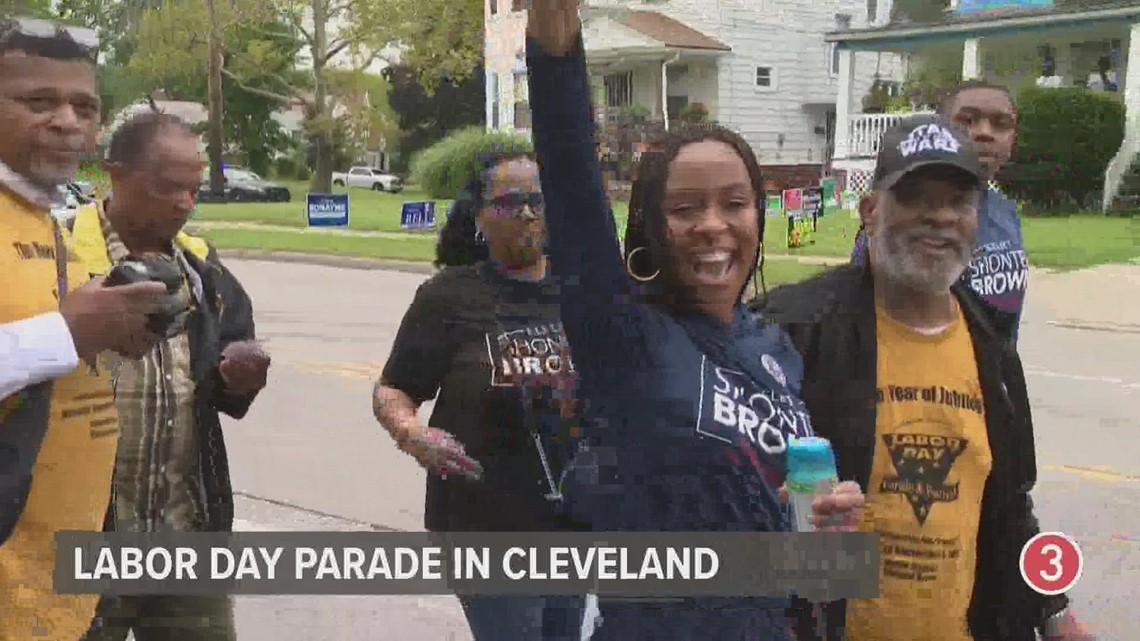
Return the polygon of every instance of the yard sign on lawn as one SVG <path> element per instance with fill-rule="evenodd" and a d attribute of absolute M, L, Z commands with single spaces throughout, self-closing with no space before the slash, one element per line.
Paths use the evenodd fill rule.
<path fill-rule="evenodd" d="M 309 227 L 347 227 L 349 223 L 349 194 L 315 194 L 309 193 L 307 197 L 307 203 L 306 207 L 307 221 Z"/>
<path fill-rule="evenodd" d="M 401 229 L 418 230 L 428 229 L 435 226 L 435 201 L 418 201 L 416 202 L 405 202 L 402 207 L 400 225 Z"/>

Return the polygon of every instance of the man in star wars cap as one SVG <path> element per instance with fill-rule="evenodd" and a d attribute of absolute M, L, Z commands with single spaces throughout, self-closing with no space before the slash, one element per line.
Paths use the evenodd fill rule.
<path fill-rule="evenodd" d="M 991 309 L 959 278 L 971 260 L 986 174 L 965 132 L 948 122 L 931 116 L 906 119 L 884 134 L 871 192 L 860 203 L 871 255 L 867 264 L 847 264 L 798 284 L 777 288 L 754 307 L 786 330 L 803 357 L 805 368 L 801 392 L 817 434 L 833 442 L 841 480 L 855 480 L 868 497 L 861 529 L 880 534 L 882 568 L 879 598 L 840 602 L 824 607 L 828 640 L 869 641 L 1036 641 L 1038 632 L 1049 641 L 1091 639 L 1067 611 L 1065 596 L 1044 596 L 1027 587 L 1019 572 L 1019 551 L 1039 530 L 1029 493 L 1036 480 L 1033 427 L 1022 366 L 1014 347 L 996 327 Z M 816 640 L 811 606 L 800 604 L 794 613 L 799 641 Z"/>

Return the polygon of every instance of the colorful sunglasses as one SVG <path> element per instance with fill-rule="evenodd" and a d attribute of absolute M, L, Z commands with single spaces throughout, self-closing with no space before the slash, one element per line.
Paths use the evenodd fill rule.
<path fill-rule="evenodd" d="M 544 207 L 544 198 L 542 192 L 526 192 L 512 191 L 512 192 L 492 198 L 486 201 L 491 206 L 498 209 L 508 210 L 517 215 L 524 211 L 524 206 L 529 206 L 532 211 L 541 212 Z"/>

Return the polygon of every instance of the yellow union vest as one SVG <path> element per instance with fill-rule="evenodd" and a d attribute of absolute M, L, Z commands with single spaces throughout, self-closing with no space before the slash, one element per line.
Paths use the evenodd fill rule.
<path fill-rule="evenodd" d="M 47 422 L 46 432 L 33 469 L 28 499 L 11 535 L 0 547 L 0 641 L 77 641 L 91 624 L 98 595 L 56 595 L 53 589 L 54 533 L 68 530 L 101 531 L 108 503 L 118 437 L 118 423 L 109 373 L 92 371 L 83 363 L 75 372 L 0 400 L 0 429 L 18 420 Z M 0 322 L 12 322 L 57 310 L 55 243 L 50 215 L 0 190 L 0 301 Z M 71 290 L 87 281 L 92 270 L 73 255 L 67 265 L 68 285 Z"/>

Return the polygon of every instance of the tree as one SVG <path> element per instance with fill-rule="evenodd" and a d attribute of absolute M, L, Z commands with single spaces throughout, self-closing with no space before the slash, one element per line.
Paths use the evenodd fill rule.
<path fill-rule="evenodd" d="M 380 49 L 392 43 L 399 43 L 401 49 L 399 63 L 414 71 L 428 95 L 447 77 L 458 83 L 467 80 L 483 61 L 484 4 L 483 0 L 383 0 L 384 11 L 373 11 L 359 16 L 353 28 L 355 39 Z"/>
<path fill-rule="evenodd" d="M 270 115 L 285 103 L 288 92 L 305 88 L 304 76 L 293 71 L 294 60 L 301 45 L 288 26 L 265 17 L 264 2 L 251 0 L 217 3 L 210 14 L 212 0 L 180 0 L 148 12 L 140 24 L 137 46 L 129 66 L 132 75 L 145 80 L 151 88 L 162 87 L 175 98 L 211 102 L 210 125 L 206 132 L 209 140 L 212 191 L 222 186 L 221 165 L 225 139 L 237 142 L 246 156 L 246 161 L 257 170 L 264 170 L 275 152 L 284 147 L 287 138 Z"/>
<path fill-rule="evenodd" d="M 481 124 L 485 116 L 485 90 L 482 67 L 477 67 L 466 74 L 466 78 L 460 81 L 445 79 L 437 81 L 437 89 L 429 93 L 424 87 L 420 74 L 409 66 L 400 65 L 387 68 L 384 72 L 390 84 L 389 104 L 395 113 L 400 131 L 404 133 L 400 143 L 400 166 L 405 167 L 414 153 L 442 139 L 450 133 L 469 126 Z"/>

